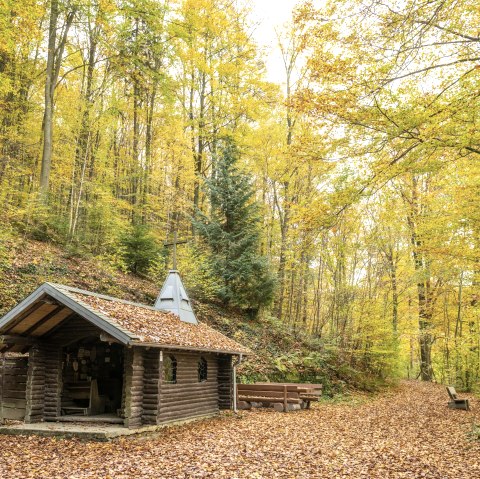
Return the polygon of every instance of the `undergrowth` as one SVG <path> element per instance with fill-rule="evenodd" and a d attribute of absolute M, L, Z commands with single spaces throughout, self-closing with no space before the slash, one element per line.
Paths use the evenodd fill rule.
<path fill-rule="evenodd" d="M 351 389 L 374 391 L 389 385 L 373 373 L 352 366 L 350 358 L 344 357 L 336 347 L 325 342 L 320 338 L 313 338 L 287 327 L 275 318 L 267 315 L 254 320 L 240 310 L 226 309 L 219 304 L 194 301 L 194 308 L 199 319 L 219 330 L 251 349 L 255 353 L 243 362 L 238 369 L 240 381 L 250 383 L 257 381 L 273 381 L 322 383 L 325 396 L 344 395 Z M 4 314 L 45 281 L 60 283 L 151 305 L 159 291 L 161 284 L 125 272 L 113 266 L 111 262 L 102 257 L 85 256 L 52 244 L 18 238 L 12 235 L 3 235 L 0 239 L 0 315 Z"/>

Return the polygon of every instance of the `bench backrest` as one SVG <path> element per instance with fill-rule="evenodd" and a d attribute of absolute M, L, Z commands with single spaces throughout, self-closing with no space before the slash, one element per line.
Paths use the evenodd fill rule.
<path fill-rule="evenodd" d="M 300 383 L 276 383 L 260 382 L 256 382 L 255 385 L 275 385 L 273 384 L 291 386 L 304 389 L 313 389 L 317 391 L 324 389 L 322 384 Z"/>
<path fill-rule="evenodd" d="M 302 389 L 307 389 L 305 388 L 296 386 L 279 384 L 273 383 L 269 383 L 267 384 L 237 384 L 238 391 L 244 392 L 248 392 L 267 391 L 278 391 L 283 393 L 285 389 L 289 392 L 297 392 Z"/>
<path fill-rule="evenodd" d="M 245 390 L 237 389 L 238 396 L 250 397 L 280 398 L 280 399 L 285 397 L 285 392 L 278 391 L 260 390 Z M 299 399 L 299 392 L 287 392 L 286 397 L 290 399 Z"/>
<path fill-rule="evenodd" d="M 451 399 L 453 400 L 457 399 L 457 394 L 455 388 L 451 386 L 447 386 L 447 391 Z"/>

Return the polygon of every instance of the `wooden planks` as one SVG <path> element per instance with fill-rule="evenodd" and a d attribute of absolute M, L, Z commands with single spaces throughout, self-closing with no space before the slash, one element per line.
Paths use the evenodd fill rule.
<path fill-rule="evenodd" d="M 315 384 L 287 383 L 258 383 L 254 384 L 237 384 L 237 396 L 239 401 L 243 401 L 247 403 L 255 402 L 270 403 L 282 403 L 284 412 L 289 410 L 288 404 L 299 404 L 303 407 L 309 408 L 311 401 L 317 401 L 321 395 L 322 385 Z"/>
<path fill-rule="evenodd" d="M 157 424 L 159 393 L 160 367 L 160 351 L 157 349 L 145 349 L 143 355 L 144 355 L 143 366 L 144 364 L 143 383 L 142 416 L 142 424 Z"/>
<path fill-rule="evenodd" d="M 246 392 L 247 391 L 273 391 L 282 392 L 285 390 L 288 392 L 299 392 L 299 387 L 295 385 L 286 385 L 279 383 L 265 383 L 263 384 L 238 384 L 237 387 L 238 391 Z"/>
<path fill-rule="evenodd" d="M 219 410 L 228 410 L 232 408 L 232 389 L 233 385 L 232 374 L 232 356 L 228 355 L 218 355 L 218 370 L 217 377 L 218 383 L 219 405 Z"/>
<path fill-rule="evenodd" d="M 311 402 L 319 401 L 320 397 L 322 396 L 323 386 L 322 384 L 302 383 L 276 383 L 260 382 L 256 382 L 255 385 L 266 385 L 270 386 L 275 385 L 283 385 L 297 387 L 300 393 L 300 397 L 303 401 L 303 407 L 309 409 Z"/>
<path fill-rule="evenodd" d="M 51 329 L 46 335 L 45 340 L 50 342 L 58 347 L 62 347 L 75 342 L 83 338 L 90 337 L 99 337 L 101 330 L 86 320 L 78 316 L 74 315 L 65 319 L 56 326 Z"/>
<path fill-rule="evenodd" d="M 22 315 L 22 320 L 9 329 L 9 334 L 22 334 L 26 331 L 33 327 L 35 324 L 54 311 L 58 309 L 58 305 L 50 303 L 44 303 L 40 302 L 26 316 Z"/>
<path fill-rule="evenodd" d="M 41 336 L 47 333 L 67 318 L 73 314 L 71 310 L 67 308 L 60 308 L 54 311 L 39 321 L 28 330 L 28 333 L 37 336 Z"/>
<path fill-rule="evenodd" d="M 192 352 L 174 352 L 177 362 L 177 384 L 160 384 L 158 423 L 164 423 L 199 416 L 214 414 L 219 412 L 218 361 L 216 354 L 203 354 Z M 198 382 L 198 362 L 201 357 L 205 357 L 208 367 L 207 381 Z"/>
<path fill-rule="evenodd" d="M 58 348 L 52 345 L 45 345 L 45 385 L 44 408 L 44 419 L 51 419 L 60 416 L 61 395 L 62 387 L 62 375 L 61 352 Z"/>
<path fill-rule="evenodd" d="M 458 398 L 455 388 L 451 386 L 447 386 L 446 388 L 448 393 L 451 400 L 448 404 L 448 407 L 454 409 L 459 409 L 470 410 L 469 404 L 469 400 L 467 399 L 462 399 Z"/>
<path fill-rule="evenodd" d="M 131 428 L 139 427 L 142 423 L 143 389 L 143 375 L 144 373 L 143 348 L 139 347 L 134 347 L 125 350 L 125 360 L 124 389 L 125 393 L 124 400 L 124 414 L 125 418 L 124 423 L 126 427 Z"/>
<path fill-rule="evenodd" d="M 26 407 L 25 422 L 28 423 L 39 422 L 43 419 L 44 409 L 45 379 L 45 351 L 43 347 L 39 345 L 30 349 L 27 374 L 26 389 Z"/>
<path fill-rule="evenodd" d="M 5 357 L 0 359 L 0 419 L 6 419 L 23 420 L 25 416 L 26 406 L 26 382 L 28 363 L 28 357 L 23 357 L 11 358 Z"/>

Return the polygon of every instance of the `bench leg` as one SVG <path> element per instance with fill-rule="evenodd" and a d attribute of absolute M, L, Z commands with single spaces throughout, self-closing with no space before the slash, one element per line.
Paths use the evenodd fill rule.
<path fill-rule="evenodd" d="M 288 404 L 287 407 L 287 411 L 296 411 L 301 409 L 300 404 Z"/>
<path fill-rule="evenodd" d="M 237 406 L 238 409 L 241 410 L 248 410 L 252 408 L 251 403 L 246 401 L 238 401 Z"/>
<path fill-rule="evenodd" d="M 454 409 L 458 409 L 465 410 L 469 411 L 470 409 L 468 400 L 464 400 L 460 401 L 452 401 L 448 403 L 448 408 Z"/>

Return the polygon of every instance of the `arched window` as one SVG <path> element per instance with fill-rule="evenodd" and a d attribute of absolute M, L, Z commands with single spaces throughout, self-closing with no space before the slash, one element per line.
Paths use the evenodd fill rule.
<path fill-rule="evenodd" d="M 205 358 L 201 357 L 198 363 L 198 381 L 201 382 L 206 381 L 208 376 L 208 366 L 207 362 Z"/>
<path fill-rule="evenodd" d="M 168 355 L 164 358 L 163 365 L 163 383 L 171 384 L 175 384 L 177 381 L 177 361 L 174 355 Z"/>

